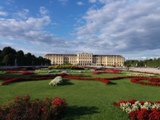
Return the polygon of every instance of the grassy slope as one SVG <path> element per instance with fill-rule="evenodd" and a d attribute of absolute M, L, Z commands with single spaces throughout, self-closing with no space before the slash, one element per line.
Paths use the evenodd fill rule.
<path fill-rule="evenodd" d="M 4 104 L 7 99 L 13 100 L 14 96 L 21 95 L 30 94 L 31 98 L 33 99 L 38 98 L 43 99 L 47 96 L 49 97 L 53 97 L 57 96 L 63 98 L 65 98 L 69 106 L 67 110 L 67 114 L 65 120 L 111 120 L 109 119 L 116 120 L 127 120 L 128 118 L 127 113 L 126 113 L 112 105 L 113 101 L 118 101 L 123 99 L 126 100 L 133 99 L 142 100 L 144 101 L 149 100 L 153 101 L 160 100 L 159 91 L 159 87 L 146 86 L 137 84 L 131 83 L 129 79 L 125 79 L 112 81 L 112 84 L 108 85 L 105 85 L 105 84 L 101 82 L 70 80 L 65 79 L 65 80 L 64 84 L 56 87 L 52 87 L 48 85 L 48 84 L 50 80 L 39 81 L 25 82 L 14 83 L 9 85 L 4 86 L 0 86 L 0 104 Z M 110 75 L 94 75 L 97 76 L 108 77 L 110 77 Z"/>

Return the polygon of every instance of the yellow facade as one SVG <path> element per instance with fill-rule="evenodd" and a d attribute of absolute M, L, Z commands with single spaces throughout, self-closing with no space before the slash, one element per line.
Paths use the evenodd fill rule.
<path fill-rule="evenodd" d="M 123 66 L 124 64 L 124 57 L 123 57 L 119 55 L 94 55 L 91 53 L 80 53 L 76 54 L 47 54 L 43 57 L 48 59 L 51 60 L 51 64 L 56 65 L 64 64 L 65 63 L 69 63 L 75 65 L 80 65 L 84 66 L 89 65 L 93 65 L 102 66 L 100 65 L 107 66 Z"/>

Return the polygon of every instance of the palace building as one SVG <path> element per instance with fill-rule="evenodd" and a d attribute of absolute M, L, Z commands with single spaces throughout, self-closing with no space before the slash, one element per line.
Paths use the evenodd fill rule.
<path fill-rule="evenodd" d="M 94 55 L 91 53 L 80 53 L 76 54 L 47 54 L 43 57 L 48 59 L 50 60 L 52 65 L 58 65 L 66 63 L 69 63 L 75 65 L 79 65 L 83 66 L 90 65 L 103 66 L 101 65 L 106 66 L 123 66 L 124 64 L 124 60 L 126 59 L 120 55 Z"/>

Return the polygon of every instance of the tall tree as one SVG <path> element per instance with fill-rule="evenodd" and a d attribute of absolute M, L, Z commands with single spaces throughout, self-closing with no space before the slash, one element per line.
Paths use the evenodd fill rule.
<path fill-rule="evenodd" d="M 32 58 L 31 60 L 32 56 L 31 53 L 27 53 L 26 55 L 25 53 L 25 65 L 30 66 L 32 65 Z"/>
<path fill-rule="evenodd" d="M 11 54 L 7 55 L 6 54 L 3 58 L 2 63 L 6 65 L 6 66 L 11 65 L 12 65 L 12 61 Z"/>
<path fill-rule="evenodd" d="M 18 50 L 20 51 L 17 51 L 17 56 L 16 54 L 17 61 L 17 65 L 20 66 L 24 65 L 25 63 L 25 58 L 24 54 L 22 50 Z"/>
<path fill-rule="evenodd" d="M 32 53 L 23 54 L 25 53 L 21 50 L 20 50 L 16 52 L 16 50 L 10 47 L 4 47 L 3 50 L 0 50 L 0 65 L 12 65 L 12 66 L 16 64 L 19 66 L 24 66 L 39 65 L 43 65 L 47 64 L 50 65 L 51 61 L 40 56 L 38 58 L 34 55 L 30 54 Z"/>
<path fill-rule="evenodd" d="M 14 55 L 16 54 L 16 50 L 12 48 L 10 46 L 8 47 L 4 47 L 2 51 L 2 54 L 3 56 L 11 54 Z"/>
<path fill-rule="evenodd" d="M 1 54 L 3 57 L 2 63 L 6 65 L 14 65 L 14 63 L 16 56 L 16 50 L 10 47 L 7 47 L 3 48 L 3 49 L 1 53 Z"/>

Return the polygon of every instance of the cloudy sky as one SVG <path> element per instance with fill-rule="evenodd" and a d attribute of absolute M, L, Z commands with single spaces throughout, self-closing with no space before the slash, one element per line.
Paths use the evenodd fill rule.
<path fill-rule="evenodd" d="M 0 0 L 0 50 L 7 46 L 14 48 L 16 50 L 23 50 L 25 54 L 29 52 L 37 56 L 44 56 L 45 54 L 52 53 L 72 53 L 87 52 L 95 54 L 121 55 L 128 59 L 147 59 L 160 57 L 160 6 L 160 0 Z"/>

